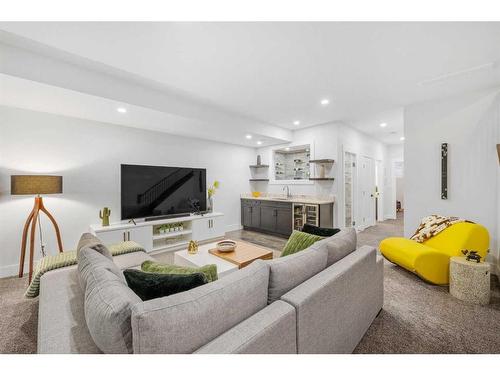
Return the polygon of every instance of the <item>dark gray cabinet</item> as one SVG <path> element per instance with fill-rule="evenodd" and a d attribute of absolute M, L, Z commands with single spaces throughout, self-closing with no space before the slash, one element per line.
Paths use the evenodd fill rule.
<path fill-rule="evenodd" d="M 252 206 L 248 205 L 243 205 L 243 203 L 241 208 L 242 216 L 242 225 L 245 227 L 252 227 Z"/>
<path fill-rule="evenodd" d="M 276 209 L 276 232 L 280 234 L 286 235 L 290 235 L 292 232 L 292 213 L 291 206 L 289 209 L 279 208 Z"/>
<path fill-rule="evenodd" d="M 251 216 L 251 226 L 259 227 L 261 224 L 261 214 L 260 205 L 254 205 L 253 207 L 252 205 Z"/>
<path fill-rule="evenodd" d="M 262 205 L 261 208 L 261 222 L 260 229 L 272 232 L 274 232 L 276 228 L 276 224 L 275 209 L 274 207 L 266 205 Z"/>
<path fill-rule="evenodd" d="M 241 221 L 244 228 L 247 229 L 256 230 L 279 235 L 288 236 L 292 233 L 292 203 L 288 202 L 262 201 L 247 199 L 241 199 Z"/>
<path fill-rule="evenodd" d="M 261 226 L 261 221 L 260 202 L 252 200 L 242 200 L 241 209 L 241 220 L 243 227 L 250 228 L 257 228 Z"/>

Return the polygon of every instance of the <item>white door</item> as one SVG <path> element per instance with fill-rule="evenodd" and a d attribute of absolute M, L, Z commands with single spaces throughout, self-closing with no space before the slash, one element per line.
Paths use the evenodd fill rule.
<path fill-rule="evenodd" d="M 127 239 L 127 231 L 125 230 L 115 230 L 113 231 L 108 231 L 100 232 L 96 233 L 96 235 L 105 245 L 114 244 L 128 240 Z"/>
<path fill-rule="evenodd" d="M 359 179 L 360 205 L 359 209 L 361 221 L 359 227 L 362 229 L 375 225 L 375 168 L 373 159 L 365 156 L 361 157 L 359 173 L 360 177 Z"/>
<path fill-rule="evenodd" d="M 153 244 L 152 243 L 152 226 L 141 226 L 139 227 L 126 229 L 107 231 L 99 232 L 95 234 L 105 245 L 114 244 L 126 241 L 134 241 L 141 245 L 148 252 L 152 251 Z"/>
<path fill-rule="evenodd" d="M 213 217 L 205 217 L 193 220 L 192 227 L 192 236 L 194 240 L 201 241 L 222 237 L 225 235 L 224 224 L 224 216 L 215 216 Z"/>
<path fill-rule="evenodd" d="M 152 238 L 153 234 L 153 226 L 139 226 L 141 227 L 131 228 L 127 230 L 127 240 L 136 242 L 142 246 L 148 252 L 153 251 L 153 242 Z"/>

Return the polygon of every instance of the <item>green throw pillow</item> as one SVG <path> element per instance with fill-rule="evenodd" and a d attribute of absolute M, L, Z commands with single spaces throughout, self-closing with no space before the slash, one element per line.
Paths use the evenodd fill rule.
<path fill-rule="evenodd" d="M 184 274 L 203 273 L 206 277 L 207 281 L 210 282 L 214 281 L 218 279 L 217 268 L 215 264 L 211 264 L 201 267 L 197 268 L 193 267 L 187 267 L 156 262 L 149 260 L 143 262 L 141 266 L 141 270 L 145 272 L 161 274 Z"/>
<path fill-rule="evenodd" d="M 281 253 L 281 257 L 282 257 L 296 253 L 307 248 L 313 244 L 317 241 L 324 239 L 324 237 L 319 236 L 310 234 L 303 232 L 294 230 L 284 247 Z"/>

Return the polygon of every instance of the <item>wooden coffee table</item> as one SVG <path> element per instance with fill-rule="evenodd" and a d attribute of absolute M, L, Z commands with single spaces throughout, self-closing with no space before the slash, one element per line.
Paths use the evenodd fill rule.
<path fill-rule="evenodd" d="M 216 250 L 216 242 L 200 245 L 197 254 L 190 254 L 185 250 L 178 251 L 174 253 L 174 264 L 183 266 L 196 267 L 201 267 L 211 263 L 217 265 L 218 276 L 222 277 L 246 266 L 255 260 L 260 259 L 272 259 L 273 255 L 272 250 L 265 248 L 243 241 L 237 241 L 236 251 L 229 253 L 221 253 Z"/>

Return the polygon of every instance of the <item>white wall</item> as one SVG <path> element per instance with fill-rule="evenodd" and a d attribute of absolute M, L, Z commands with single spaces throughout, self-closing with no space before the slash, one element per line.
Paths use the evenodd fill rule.
<path fill-rule="evenodd" d="M 342 226 L 345 221 L 344 217 L 343 176 L 343 152 L 348 151 L 354 153 L 358 156 L 367 156 L 377 160 L 381 160 L 384 168 L 384 176 L 387 171 L 388 165 L 387 146 L 371 137 L 345 124 L 339 123 L 331 123 L 293 131 L 293 141 L 286 146 L 303 145 L 307 144 L 311 145 L 311 159 L 320 159 L 327 158 L 334 159 L 335 163 L 332 168 L 327 174 L 335 177 L 335 181 L 321 181 L 289 184 L 281 183 L 274 184 L 258 183 L 251 183 L 250 189 L 273 193 L 282 193 L 283 185 L 289 185 L 292 194 L 318 195 L 325 196 L 334 196 L 336 200 L 334 207 L 334 225 Z M 259 148 L 255 153 L 262 156 L 262 164 L 270 164 L 269 177 L 273 179 L 272 153 L 273 149 L 286 147 L 285 145 Z M 359 223 L 359 212 L 355 208 L 355 220 Z"/>
<path fill-rule="evenodd" d="M 389 158 L 392 160 L 399 161 L 403 161 L 404 159 L 404 144 L 394 144 L 388 146 L 388 150 Z"/>
<path fill-rule="evenodd" d="M 405 206 L 404 195 L 404 177 L 396 177 L 396 201 L 399 201 L 401 205 L 401 207 L 403 210 Z"/>
<path fill-rule="evenodd" d="M 45 205 L 53 214 L 60 225 L 65 249 L 74 249 L 82 232 L 88 229 L 89 224 L 99 222 L 98 210 L 106 205 L 112 209 L 111 221 L 120 221 L 119 167 L 121 163 L 156 165 L 169 165 L 206 168 L 208 185 L 216 179 L 222 183 L 215 197 L 215 210 L 225 213 L 227 231 L 240 228 L 240 193 L 248 191 L 249 165 L 254 162 L 255 154 L 254 149 L 148 131 L 0 106 L 0 277 L 17 273 L 23 225 L 33 205 L 33 196 L 10 196 L 10 175 L 36 173 L 63 174 L 64 194 L 44 197 Z M 55 239 L 49 223 L 42 213 L 46 244 L 50 254 L 56 252 Z M 39 257 L 39 246 L 37 242 L 36 251 Z"/>
<path fill-rule="evenodd" d="M 498 89 L 458 96 L 444 100 L 427 102 L 407 107 L 405 111 L 405 152 L 404 156 L 405 166 L 405 236 L 411 235 L 422 217 L 434 213 L 462 217 L 485 225 L 490 232 L 491 244 L 490 262 L 496 263 L 499 257 L 498 244 L 499 184 L 498 180 L 499 166 L 495 145 L 500 142 L 500 99 Z M 448 170 L 448 200 L 441 200 L 440 195 L 441 182 L 440 177 L 441 164 L 440 145 L 445 142 L 449 143 Z"/>

